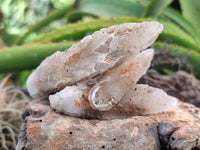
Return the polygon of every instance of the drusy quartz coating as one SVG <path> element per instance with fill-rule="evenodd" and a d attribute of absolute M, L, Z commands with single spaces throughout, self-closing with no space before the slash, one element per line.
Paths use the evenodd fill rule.
<path fill-rule="evenodd" d="M 163 25 L 154 21 L 150 22 L 134 23 L 126 23 L 102 29 L 87 36 L 79 42 L 64 52 L 57 52 L 45 59 L 29 77 L 27 81 L 27 86 L 30 93 L 34 98 L 45 99 L 49 97 L 51 106 L 58 111 L 70 116 L 85 117 L 103 118 L 107 119 L 112 118 L 123 118 L 133 115 L 153 113 L 157 113 L 163 111 L 167 111 L 173 108 L 176 104 L 176 99 L 167 95 L 164 91 L 145 85 L 139 85 L 135 83 L 145 74 L 149 67 L 154 53 L 154 49 L 147 49 L 156 39 L 163 29 Z"/>

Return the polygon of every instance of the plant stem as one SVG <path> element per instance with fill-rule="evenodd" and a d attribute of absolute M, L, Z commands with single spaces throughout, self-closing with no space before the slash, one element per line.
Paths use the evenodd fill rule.
<path fill-rule="evenodd" d="M 48 44 L 42 45 L 40 44 L 34 45 L 18 46 L 9 48 L 1 49 L 0 54 L 0 72 L 14 72 L 23 70 L 32 69 L 36 67 L 40 64 L 43 59 L 57 51 L 63 51 L 67 48 L 71 47 L 72 43 L 58 43 L 56 44 Z"/>
<path fill-rule="evenodd" d="M 146 9 L 145 14 L 144 12 L 144 17 L 153 17 L 153 18 L 157 17 L 166 6 L 174 0 L 151 0 L 147 8 Z"/>

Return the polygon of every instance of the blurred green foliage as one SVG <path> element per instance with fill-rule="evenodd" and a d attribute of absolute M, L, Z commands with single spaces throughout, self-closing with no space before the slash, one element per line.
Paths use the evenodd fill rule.
<path fill-rule="evenodd" d="M 145 9 L 141 2 L 140 2 L 136 0 L 98 0 L 82 0 L 81 2 L 80 0 L 79 8 L 80 10 L 96 14 L 97 15 L 106 18 L 114 17 L 119 16 L 130 16 L 141 17 Z"/>
<path fill-rule="evenodd" d="M 200 24 L 200 11 L 199 7 L 200 9 L 200 4 L 199 0 L 189 0 L 191 1 L 186 0 L 182 0 L 180 1 L 182 12 L 183 17 L 187 19 L 189 21 L 194 25 L 195 29 L 198 29 Z"/>
<path fill-rule="evenodd" d="M 23 35 L 30 27 L 31 26 L 42 19 L 46 17 L 47 14 L 53 10 L 54 10 L 63 6 L 63 5 L 67 5 L 73 2 L 72 0 L 21 0 L 0 0 L 0 36 L 3 40 L 6 45 L 10 45 L 15 41 L 13 40 L 19 36 L 19 35 Z M 55 24 L 51 24 L 45 31 L 49 30 L 62 25 L 66 24 L 66 20 L 64 19 L 59 21 Z"/>
<path fill-rule="evenodd" d="M 200 79 L 199 63 L 198 61 L 200 50 L 200 31 L 198 28 L 199 24 L 200 26 L 198 9 L 200 5 L 200 1 L 196 0 L 192 0 L 193 4 L 186 0 L 137 0 L 74 0 L 76 1 L 70 0 L 32 0 L 28 1 L 24 0 L 0 0 L 0 37 L 4 45 L 11 46 L 10 48 L 2 48 L 0 51 L 0 73 L 13 72 L 18 72 L 18 77 L 21 71 L 29 69 L 33 69 L 46 57 L 58 50 L 62 51 L 66 48 L 68 48 L 70 44 L 75 43 L 86 35 L 102 28 L 117 24 L 128 22 L 137 22 L 155 20 L 161 22 L 165 26 L 163 33 L 159 36 L 158 40 L 160 44 L 154 43 L 163 48 L 160 49 L 171 49 L 175 55 L 180 56 L 186 55 L 189 61 L 186 63 L 192 63 L 193 73 Z M 180 5 L 180 7 L 172 8 L 174 3 Z M 175 47 L 182 52 L 178 53 L 174 51 Z M 31 44 L 33 43 L 37 43 L 36 47 Z M 13 45 L 22 45 L 14 48 Z M 51 47 L 52 43 L 55 43 L 54 47 Z M 38 55 L 33 56 L 34 52 Z M 27 65 L 23 65 L 25 61 Z"/>

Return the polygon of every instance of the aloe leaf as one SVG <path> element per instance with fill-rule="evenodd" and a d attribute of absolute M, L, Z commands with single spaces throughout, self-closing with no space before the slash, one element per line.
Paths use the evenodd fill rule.
<path fill-rule="evenodd" d="M 71 47 L 72 43 L 61 43 L 53 44 L 49 43 L 45 45 L 38 44 L 36 45 L 32 44 L 32 45 L 19 46 L 6 48 L 1 49 L 0 52 L 0 73 L 5 72 L 13 72 L 25 70 L 30 69 L 32 69 L 36 67 L 40 64 L 43 59 L 52 54 L 56 51 L 62 51 L 66 49 L 67 48 Z"/>
<path fill-rule="evenodd" d="M 129 22 L 138 22 L 156 20 L 160 22 L 164 25 L 164 29 L 162 33 L 160 34 L 159 39 L 159 40 L 164 41 L 169 41 L 180 45 L 200 51 L 200 44 L 194 40 L 192 36 L 191 36 L 186 32 L 180 28 L 176 24 L 169 22 L 166 21 L 149 18 L 143 18 L 139 19 L 128 17 L 120 17 L 115 18 L 107 19 L 102 19 L 94 20 L 86 22 L 79 22 L 75 24 L 69 24 L 65 27 L 61 28 L 45 34 L 43 34 L 36 39 L 35 38 L 35 42 L 40 42 L 44 43 L 49 42 L 55 42 L 69 40 L 79 40 L 81 39 L 89 33 L 93 33 L 93 32 L 102 28 L 105 28 L 113 25 L 118 24 Z"/>
<path fill-rule="evenodd" d="M 33 32 L 35 32 L 39 30 L 43 27 L 47 25 L 53 21 L 62 18 L 60 17 L 64 17 L 65 14 L 73 8 L 73 7 L 72 3 L 70 6 L 68 3 L 68 5 L 61 7 L 63 8 L 57 9 L 53 11 L 43 19 L 35 24 L 31 27 L 30 28 L 23 36 L 18 39 L 16 43 L 19 45 L 23 43 L 27 36 Z"/>
<path fill-rule="evenodd" d="M 84 28 L 86 29 L 80 30 L 81 29 L 71 32 L 67 32 L 67 33 L 65 32 L 60 35 L 56 36 L 54 36 L 51 38 L 51 42 L 57 42 L 62 41 L 67 39 L 68 40 L 79 40 L 83 38 L 88 34 L 90 34 L 96 31 L 102 29 L 100 28 L 109 27 L 107 26 L 103 26 L 99 25 L 99 26 Z"/>
<path fill-rule="evenodd" d="M 91 17 L 95 19 L 99 18 L 100 17 L 96 15 L 88 12 L 74 10 L 72 11 L 67 14 L 67 21 L 73 23 L 71 22 L 75 22 L 79 20 L 82 20 L 83 17 Z"/>
<path fill-rule="evenodd" d="M 163 24 L 164 25 L 164 29 L 163 31 L 159 36 L 159 40 L 166 42 L 168 40 L 173 43 L 176 44 L 182 45 L 183 46 L 187 48 L 195 49 L 196 51 L 200 52 L 200 45 L 199 43 L 194 41 L 193 37 L 188 34 L 183 30 L 173 23 L 160 20 L 159 22 Z"/>
<path fill-rule="evenodd" d="M 200 14 L 199 16 L 200 12 L 200 1 L 198 0 L 180 0 L 180 3 L 183 16 L 189 21 L 197 28 L 199 28 L 200 24 Z"/>
<path fill-rule="evenodd" d="M 80 22 L 73 24 L 67 24 L 65 27 L 53 30 L 53 31 L 42 34 L 38 36 L 38 37 L 34 39 L 34 42 L 40 42 L 45 43 L 50 41 L 59 41 L 52 39 L 59 39 L 60 42 L 61 41 L 64 40 L 68 40 L 67 36 L 70 39 L 82 39 L 87 33 L 91 33 L 102 28 L 103 28 L 117 24 L 119 24 L 127 22 L 138 22 L 139 20 L 135 18 L 123 17 L 115 17 L 117 18 L 105 19 L 92 20 L 85 22 Z M 77 35 L 81 32 L 83 33 L 81 35 Z M 64 38 L 59 38 L 60 36 Z M 70 36 L 67 35 L 69 34 Z"/>
<path fill-rule="evenodd" d="M 162 15 L 163 15 L 179 26 L 179 27 L 189 34 L 195 39 L 193 40 L 200 41 L 200 32 L 198 32 L 195 30 L 193 25 L 180 14 L 180 13 L 173 9 L 169 7 L 168 7 L 164 9 L 162 13 Z"/>
<path fill-rule="evenodd" d="M 144 7 L 141 3 L 136 0 L 82 0 L 79 5 L 79 8 L 80 10 L 96 14 L 97 15 L 106 18 L 117 16 L 130 16 L 141 17 L 143 13 L 145 8 Z"/>
<path fill-rule="evenodd" d="M 181 46 L 168 44 L 169 43 L 163 43 L 157 42 L 153 44 L 153 45 L 156 50 L 163 51 L 169 51 L 173 53 L 177 58 L 180 57 L 184 58 L 185 61 L 183 62 L 186 63 L 181 65 L 183 65 L 190 66 L 193 74 L 199 79 L 200 79 L 200 66 L 199 68 L 200 60 L 200 54 L 194 50 L 188 49 Z"/>
<path fill-rule="evenodd" d="M 144 17 L 151 17 L 155 18 L 155 17 L 159 16 L 159 15 L 164 8 L 172 2 L 172 0 L 151 0 L 144 13 Z"/>

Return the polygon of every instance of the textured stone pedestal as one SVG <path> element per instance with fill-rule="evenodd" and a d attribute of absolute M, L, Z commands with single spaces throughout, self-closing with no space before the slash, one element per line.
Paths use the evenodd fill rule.
<path fill-rule="evenodd" d="M 104 149 L 135 150 L 147 150 L 172 149 L 181 150 L 200 149 L 200 109 L 190 104 L 179 102 L 178 106 L 173 111 L 160 113 L 158 114 L 142 116 L 136 116 L 126 119 L 104 120 L 89 120 L 65 116 L 57 113 L 48 105 L 39 104 L 35 104 L 27 108 L 23 116 L 24 118 L 24 123 L 19 137 L 19 141 L 17 146 L 17 150 L 27 149 L 36 150 L 79 150 L 83 149 L 88 150 Z"/>

